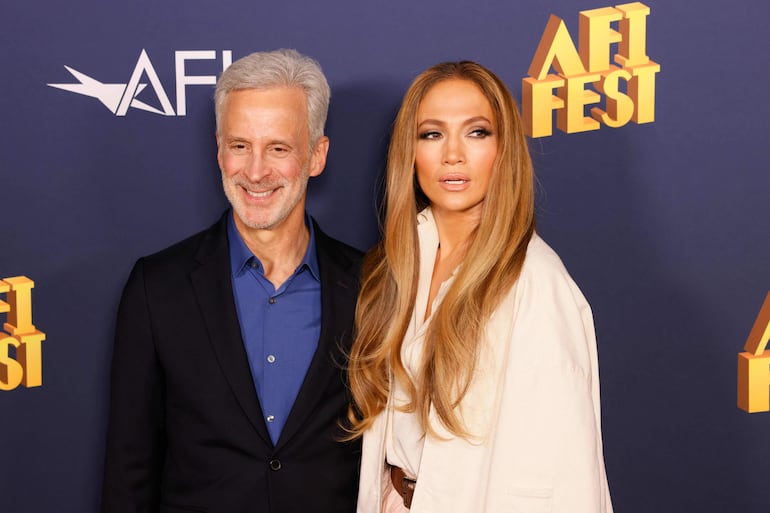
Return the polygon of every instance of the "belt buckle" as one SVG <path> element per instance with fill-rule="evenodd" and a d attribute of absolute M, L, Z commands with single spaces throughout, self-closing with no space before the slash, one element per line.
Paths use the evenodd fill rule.
<path fill-rule="evenodd" d="M 416 481 L 408 478 L 406 476 L 402 478 L 402 496 L 405 508 L 410 508 L 415 488 L 416 488 Z"/>

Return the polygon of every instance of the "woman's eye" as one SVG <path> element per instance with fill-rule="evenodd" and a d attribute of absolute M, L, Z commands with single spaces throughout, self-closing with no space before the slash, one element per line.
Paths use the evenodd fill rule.
<path fill-rule="evenodd" d="M 440 132 L 434 131 L 427 131 L 419 134 L 419 139 L 423 139 L 428 140 L 441 138 L 439 137 L 441 136 Z"/>
<path fill-rule="evenodd" d="M 471 131 L 469 135 L 473 137 L 479 138 L 483 138 L 487 137 L 491 135 L 491 132 L 488 130 L 483 128 L 479 128 Z"/>

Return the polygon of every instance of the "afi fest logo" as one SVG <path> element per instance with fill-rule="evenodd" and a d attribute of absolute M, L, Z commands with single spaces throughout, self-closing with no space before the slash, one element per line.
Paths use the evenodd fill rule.
<path fill-rule="evenodd" d="M 52 87 L 97 99 L 116 116 L 125 116 L 130 108 L 138 109 L 157 114 L 168 116 L 186 116 L 186 86 L 191 85 L 216 85 L 216 75 L 186 75 L 186 62 L 192 60 L 217 60 L 217 52 L 213 50 L 195 51 L 175 51 L 176 107 L 176 113 L 146 51 L 143 48 L 127 83 L 104 83 L 68 66 L 64 66 L 79 82 L 73 83 L 46 84 Z M 145 75 L 161 108 L 155 107 L 138 98 L 149 84 L 141 80 Z M 222 71 L 232 63 L 232 51 L 224 49 L 221 53 Z"/>
<path fill-rule="evenodd" d="M 744 352 L 738 354 L 738 407 L 749 413 L 770 411 L 770 350 L 766 349 L 770 339 L 770 293 L 769 291 L 744 347 Z"/>
<path fill-rule="evenodd" d="M 42 386 L 42 360 L 41 343 L 45 338 L 45 334 L 37 330 L 32 323 L 32 310 L 31 291 L 35 284 L 29 278 L 22 276 L 8 278 L 0 279 L 0 298 L 5 296 L 5 300 L 0 300 L 0 314 L 6 313 L 7 318 L 0 333 L 0 390 L 13 390 L 21 384 L 28 388 Z"/>
<path fill-rule="evenodd" d="M 577 49 L 562 19 L 551 14 L 528 71 L 528 76 L 522 80 L 522 112 L 527 133 L 531 137 L 552 136 L 553 111 L 556 111 L 556 127 L 569 134 L 599 129 L 602 124 L 615 128 L 623 126 L 630 121 L 640 124 L 654 122 L 655 78 L 661 67 L 646 55 L 646 20 L 651 8 L 641 3 L 636 2 L 579 12 L 578 41 Z M 585 116 L 585 107 L 600 103 L 603 98 L 605 107 L 597 106 L 590 108 L 590 116 Z M 610 63 L 611 45 L 616 43 L 617 51 Z M 557 74 L 548 73 L 553 67 Z"/>

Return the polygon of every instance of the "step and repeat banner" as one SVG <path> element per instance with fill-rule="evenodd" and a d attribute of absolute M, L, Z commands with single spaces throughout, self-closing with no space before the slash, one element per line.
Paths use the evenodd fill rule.
<path fill-rule="evenodd" d="M 558 252 L 593 307 L 599 348 L 606 467 L 615 510 L 620 513 L 765 513 L 770 510 L 770 351 L 766 350 L 770 328 L 770 102 L 767 98 L 770 6 L 765 0 L 676 2 L 658 0 L 621 4 L 590 0 L 557 0 L 542 2 L 437 0 L 374 2 L 293 0 L 279 3 L 248 0 L 121 2 L 6 2 L 0 9 L 0 120 L 0 511 L 7 513 L 96 513 L 102 477 L 110 357 L 117 300 L 134 261 L 212 224 L 226 208 L 217 165 L 212 94 L 216 78 L 231 62 L 253 51 L 292 47 L 319 60 L 333 91 L 327 130 L 332 145 L 324 174 L 310 181 L 308 208 L 328 233 L 364 250 L 378 241 L 378 213 L 385 156 L 391 125 L 405 88 L 420 71 L 439 61 L 470 59 L 489 67 L 506 81 L 521 107 L 536 168 L 538 231 Z"/>

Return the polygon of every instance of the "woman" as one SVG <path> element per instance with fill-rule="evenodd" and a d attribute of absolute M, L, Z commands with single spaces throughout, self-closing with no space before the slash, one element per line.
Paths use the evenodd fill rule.
<path fill-rule="evenodd" d="M 350 359 L 350 382 L 356 406 L 351 411 L 352 437 L 364 435 L 358 512 L 403 511 L 439 513 L 456 512 L 542 512 L 595 513 L 612 511 L 602 456 L 596 347 L 590 307 L 554 252 L 534 232 L 533 171 L 518 111 L 504 83 L 481 65 L 466 62 L 438 64 L 419 75 L 407 91 L 395 123 L 388 158 L 384 239 L 367 258 L 357 312 L 358 335 Z"/>

